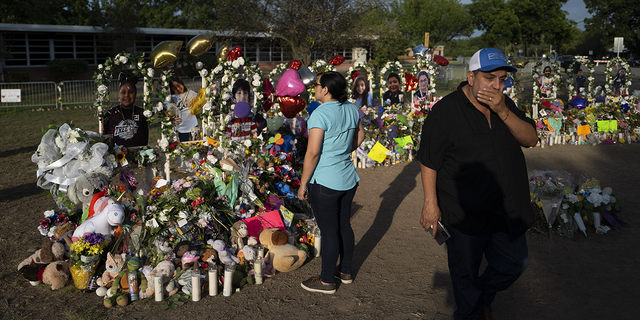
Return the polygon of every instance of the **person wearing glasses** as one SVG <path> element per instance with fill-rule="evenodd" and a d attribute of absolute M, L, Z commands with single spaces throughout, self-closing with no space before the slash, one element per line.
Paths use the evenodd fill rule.
<path fill-rule="evenodd" d="M 350 224 L 352 202 L 360 179 L 351 160 L 350 155 L 364 140 L 365 132 L 356 106 L 348 101 L 347 84 L 343 75 L 337 72 L 324 72 L 317 80 L 315 90 L 315 99 L 321 103 L 308 118 L 308 144 L 305 156 L 298 196 L 301 200 L 309 200 L 322 235 L 321 242 L 322 269 L 320 274 L 301 283 L 302 288 L 308 291 L 329 294 L 336 293 L 336 279 L 344 284 L 351 283 L 351 265 L 354 248 L 354 234 Z"/>
<path fill-rule="evenodd" d="M 417 75 L 419 87 L 413 95 L 414 100 L 414 104 L 419 104 L 424 100 L 428 101 L 430 96 L 429 93 L 428 86 L 429 88 L 429 76 L 427 71 L 426 70 L 422 70 Z"/>

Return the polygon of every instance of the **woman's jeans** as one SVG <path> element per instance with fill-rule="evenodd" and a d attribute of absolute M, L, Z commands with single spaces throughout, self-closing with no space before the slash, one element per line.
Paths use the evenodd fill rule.
<path fill-rule="evenodd" d="M 321 280 L 325 283 L 333 283 L 335 274 L 338 257 L 340 257 L 340 272 L 347 274 L 351 273 L 351 265 L 354 249 L 354 234 L 350 224 L 351 210 L 351 206 L 358 184 L 349 190 L 341 191 L 331 189 L 318 184 L 309 184 L 308 189 L 310 202 L 316 219 L 317 224 L 321 232 L 321 245 L 322 265 Z"/>

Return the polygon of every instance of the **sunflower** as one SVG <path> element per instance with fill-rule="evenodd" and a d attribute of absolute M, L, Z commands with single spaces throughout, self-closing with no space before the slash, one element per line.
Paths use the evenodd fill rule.
<path fill-rule="evenodd" d="M 116 159 L 121 163 L 123 163 L 125 160 L 125 153 L 123 152 L 116 152 Z"/>

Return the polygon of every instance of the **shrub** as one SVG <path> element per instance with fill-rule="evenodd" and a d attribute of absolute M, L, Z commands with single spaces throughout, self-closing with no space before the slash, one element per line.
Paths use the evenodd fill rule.
<path fill-rule="evenodd" d="M 29 72 L 11 72 L 10 75 L 10 81 L 13 82 L 29 82 L 30 80 L 30 76 Z"/>
<path fill-rule="evenodd" d="M 72 80 L 88 71 L 88 62 L 84 60 L 72 59 L 67 59 L 63 60 L 58 59 L 47 62 L 49 70 L 52 76 L 56 82 L 64 80 Z"/>

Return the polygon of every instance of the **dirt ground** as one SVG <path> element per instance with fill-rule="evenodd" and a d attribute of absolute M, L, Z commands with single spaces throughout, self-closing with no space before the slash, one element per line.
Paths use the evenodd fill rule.
<path fill-rule="evenodd" d="M 16 167 L 15 174 L 1 174 L 0 203 L 2 218 L 0 230 L 0 319 L 209 319 L 213 318 L 230 319 L 248 318 L 273 319 L 451 319 L 455 308 L 447 265 L 445 247 L 437 245 L 418 224 L 423 197 L 418 162 L 388 167 L 357 169 L 362 179 L 354 203 L 352 223 L 356 236 L 356 246 L 352 284 L 340 285 L 335 295 L 325 295 L 306 292 L 300 286 L 300 282 L 319 273 L 320 259 L 311 259 L 299 270 L 289 273 L 281 273 L 259 285 L 248 285 L 230 297 L 204 295 L 200 302 L 189 302 L 175 310 L 162 311 L 160 304 L 150 299 L 125 307 L 103 308 L 101 298 L 92 293 L 81 293 L 70 284 L 58 291 L 52 291 L 45 285 L 33 287 L 18 274 L 16 266 L 39 246 L 43 238 L 36 230 L 38 220 L 53 203 L 35 184 L 35 166 L 28 160 L 38 144 L 36 140 L 22 147 L 0 146 L 0 158 L 3 165 Z M 529 169 L 566 170 L 575 175 L 586 174 L 599 179 L 603 186 L 610 186 L 623 206 L 623 219 L 630 224 L 619 231 L 597 236 L 591 229 L 587 238 L 579 236 L 574 240 L 545 236 L 531 232 L 527 233 L 531 260 L 529 269 L 511 288 L 498 294 L 493 306 L 495 319 L 634 319 L 638 293 L 640 258 L 636 255 L 640 242 L 638 210 L 640 203 L 635 184 L 639 175 L 640 144 L 604 146 L 557 146 L 524 150 Z"/>

